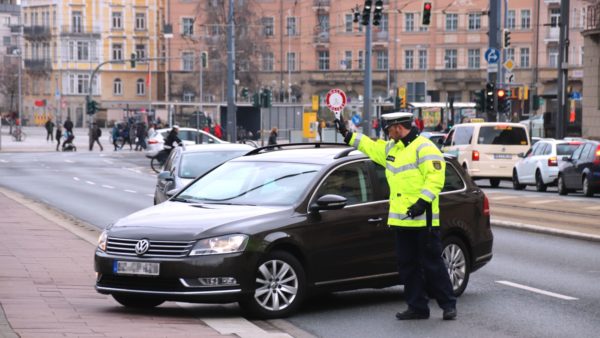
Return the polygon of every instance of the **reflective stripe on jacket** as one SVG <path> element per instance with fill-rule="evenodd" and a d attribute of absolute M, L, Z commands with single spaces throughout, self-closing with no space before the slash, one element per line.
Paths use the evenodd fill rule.
<path fill-rule="evenodd" d="M 390 188 L 388 224 L 392 226 L 411 227 L 425 227 L 427 223 L 426 216 L 427 212 L 420 216 L 413 219 L 406 215 L 408 209 L 420 198 L 431 203 L 432 215 L 432 226 L 439 226 L 439 195 L 444 185 L 446 163 L 439 149 L 427 138 L 419 136 L 406 147 L 401 141 L 397 142 L 391 140 L 387 142 L 380 140 L 375 141 L 358 133 L 354 133 L 348 144 L 369 156 L 373 161 L 386 168 L 386 177 Z"/>

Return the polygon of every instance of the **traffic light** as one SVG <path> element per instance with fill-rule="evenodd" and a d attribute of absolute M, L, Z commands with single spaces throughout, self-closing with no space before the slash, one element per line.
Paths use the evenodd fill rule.
<path fill-rule="evenodd" d="M 265 94 L 265 108 L 270 108 L 272 105 L 272 92 L 270 89 L 266 89 Z"/>
<path fill-rule="evenodd" d="M 510 46 L 510 42 L 511 36 L 510 38 L 511 32 L 507 29 L 503 29 L 503 33 L 502 48 L 507 48 Z"/>
<path fill-rule="evenodd" d="M 373 15 L 373 24 L 374 26 L 378 26 L 379 25 L 382 18 L 383 1 L 382 0 L 378 0 L 376 1 L 375 2 L 375 9 Z"/>
<path fill-rule="evenodd" d="M 486 97 L 485 93 L 486 94 L 485 90 L 481 89 L 483 90 L 477 91 L 475 92 L 475 96 L 476 110 L 481 112 L 485 112 Z"/>
<path fill-rule="evenodd" d="M 243 87 L 241 91 L 241 95 L 239 96 L 245 100 L 247 100 L 249 95 L 249 92 L 247 87 Z"/>
<path fill-rule="evenodd" d="M 136 53 L 131 53 L 130 58 L 131 56 L 130 62 L 131 68 L 135 68 L 136 66 L 136 55 L 137 57 Z"/>
<path fill-rule="evenodd" d="M 203 69 L 207 69 L 208 67 L 208 52 L 206 51 L 202 51 L 201 54 L 201 66 Z"/>
<path fill-rule="evenodd" d="M 261 106 L 261 99 L 262 93 L 260 92 L 255 92 L 253 96 L 253 107 L 258 108 L 262 107 Z"/>
<path fill-rule="evenodd" d="M 485 97 L 485 109 L 487 112 L 491 112 L 495 111 L 494 106 L 495 86 L 495 84 L 490 82 L 486 84 Z"/>
<path fill-rule="evenodd" d="M 424 26 L 429 26 L 431 21 L 431 17 L 432 3 L 430 2 L 424 2 L 423 7 L 422 16 L 422 20 L 421 25 Z"/>
<path fill-rule="evenodd" d="M 88 115 L 92 115 L 96 113 L 99 109 L 98 104 L 96 101 L 88 99 L 87 104 L 87 113 Z"/>
<path fill-rule="evenodd" d="M 498 112 L 501 113 L 505 113 L 509 112 L 510 108 L 510 104 L 509 95 L 507 91 L 503 89 L 498 89 L 497 92 L 498 108 Z"/>

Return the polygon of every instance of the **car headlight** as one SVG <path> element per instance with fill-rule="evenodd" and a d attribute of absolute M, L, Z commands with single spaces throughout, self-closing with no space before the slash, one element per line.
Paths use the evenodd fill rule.
<path fill-rule="evenodd" d="M 100 235 L 98 239 L 98 249 L 100 249 L 102 251 L 106 251 L 107 239 L 108 235 L 108 231 L 106 230 L 104 230 Z"/>
<path fill-rule="evenodd" d="M 189 256 L 207 255 L 231 253 L 240 252 L 244 250 L 248 241 L 248 235 L 235 234 L 233 235 L 228 235 L 204 239 L 200 240 L 195 244 L 190 253 Z"/>

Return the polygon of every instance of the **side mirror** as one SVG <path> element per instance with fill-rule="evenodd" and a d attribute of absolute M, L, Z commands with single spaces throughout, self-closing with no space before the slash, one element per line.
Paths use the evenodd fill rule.
<path fill-rule="evenodd" d="M 169 182 L 173 182 L 174 180 L 173 175 L 172 177 L 171 172 L 167 171 L 163 171 L 158 174 L 158 180 L 163 181 Z"/>
<path fill-rule="evenodd" d="M 572 161 L 572 158 L 569 156 L 564 156 L 561 158 L 563 161 L 570 162 Z"/>
<path fill-rule="evenodd" d="M 337 195 L 331 194 L 326 195 L 322 196 L 314 203 L 310 207 L 310 212 L 316 212 L 322 210 L 333 210 L 340 209 L 346 206 L 347 200 L 345 197 Z"/>
<path fill-rule="evenodd" d="M 173 189 L 166 192 L 166 194 L 167 198 L 170 198 L 177 194 L 180 190 L 181 189 Z"/>
<path fill-rule="evenodd" d="M 522 153 L 518 153 L 517 156 L 520 158 L 524 158 L 525 157 L 525 153 L 521 152 Z"/>

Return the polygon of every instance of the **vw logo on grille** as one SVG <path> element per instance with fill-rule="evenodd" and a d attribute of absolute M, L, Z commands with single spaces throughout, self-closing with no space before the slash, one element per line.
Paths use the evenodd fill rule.
<path fill-rule="evenodd" d="M 150 245 L 149 241 L 145 239 L 138 241 L 135 246 L 135 252 L 137 255 L 141 255 L 145 254 L 148 250 Z"/>

